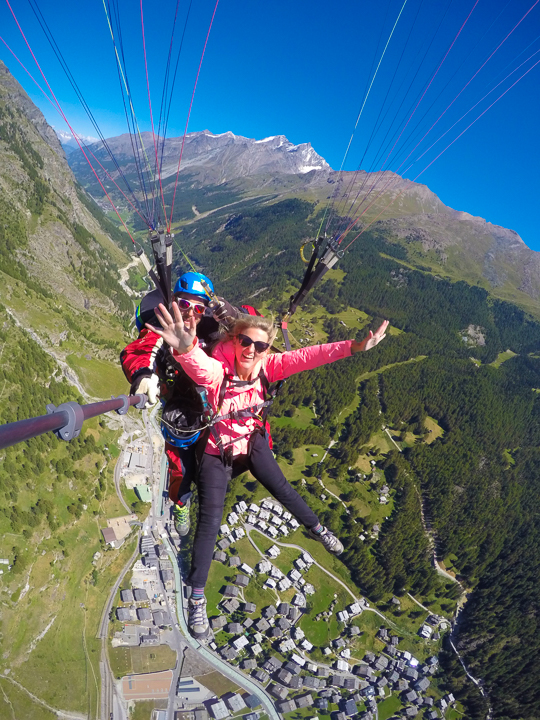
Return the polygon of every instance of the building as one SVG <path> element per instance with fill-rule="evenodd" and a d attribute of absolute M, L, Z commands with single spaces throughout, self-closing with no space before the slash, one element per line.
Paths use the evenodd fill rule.
<path fill-rule="evenodd" d="M 222 700 L 218 700 L 209 706 L 210 711 L 215 720 L 223 720 L 228 717 L 230 713 L 224 701 Z"/>
<path fill-rule="evenodd" d="M 238 595 L 239 591 L 237 587 L 229 585 L 227 585 L 223 593 L 224 597 L 231 598 L 236 598 Z"/>
<path fill-rule="evenodd" d="M 261 705 L 261 701 L 257 696 L 252 694 L 248 694 L 243 697 L 246 706 L 251 709 L 255 709 Z"/>
<path fill-rule="evenodd" d="M 150 610 L 145 607 L 141 607 L 143 608 L 138 608 L 136 612 L 137 614 L 138 619 L 142 621 L 147 621 L 152 620 L 152 616 Z"/>
<path fill-rule="evenodd" d="M 253 603 L 247 602 L 243 604 L 242 608 L 243 612 L 250 614 L 256 611 L 256 605 Z"/>
<path fill-rule="evenodd" d="M 227 557 L 224 551 L 219 550 L 215 552 L 214 551 L 213 559 L 218 562 L 225 563 L 227 558 Z"/>
<path fill-rule="evenodd" d="M 127 603 L 131 603 L 135 600 L 134 599 L 133 593 L 131 589 L 125 589 L 120 591 L 120 597 L 122 602 Z"/>
<path fill-rule="evenodd" d="M 243 635 L 240 636 L 240 637 L 234 640 L 232 644 L 234 645 L 235 649 L 239 651 L 243 648 L 247 646 L 249 643 L 249 641 L 247 637 Z"/>
<path fill-rule="evenodd" d="M 227 620 L 225 616 L 221 615 L 219 616 L 211 619 L 210 623 L 213 631 L 215 632 L 220 630 L 227 624 Z"/>
<path fill-rule="evenodd" d="M 117 619 L 121 622 L 130 622 L 133 618 L 132 612 L 130 608 L 119 607 L 116 609 L 116 613 Z"/>
<path fill-rule="evenodd" d="M 269 692 L 278 699 L 283 700 L 286 698 L 289 691 L 288 688 L 276 683 L 275 683 L 269 688 Z"/>
<path fill-rule="evenodd" d="M 235 581 L 234 579 L 235 584 L 242 588 L 246 588 L 249 583 L 249 579 L 247 575 L 239 574 L 235 576 Z"/>
<path fill-rule="evenodd" d="M 224 697 L 226 703 L 230 709 L 232 713 L 236 713 L 244 709 L 246 705 L 242 696 L 237 693 L 234 693 Z"/>
<path fill-rule="evenodd" d="M 228 614 L 234 613 L 240 606 L 240 602 L 235 598 L 231 598 L 222 602 L 223 607 Z"/>

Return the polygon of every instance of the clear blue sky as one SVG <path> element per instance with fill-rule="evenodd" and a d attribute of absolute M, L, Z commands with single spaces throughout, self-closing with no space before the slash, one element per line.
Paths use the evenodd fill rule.
<path fill-rule="evenodd" d="M 282 0 L 266 3 L 243 0 L 220 0 L 202 69 L 188 130 L 206 129 L 257 138 L 282 134 L 295 143 L 310 142 L 335 170 L 339 168 L 368 87 L 404 0 L 358 1 Z M 480 0 L 412 117 L 412 112 L 476 0 L 407 0 L 367 99 L 345 168 L 379 169 L 405 124 L 409 122 L 385 167 L 402 173 L 411 161 L 400 167 L 401 161 L 526 12 L 533 9 L 442 118 L 411 158 L 415 158 L 520 63 L 526 62 L 404 175 L 412 179 L 471 121 L 540 58 L 540 36 L 540 5 L 530 0 Z M 529 247 L 540 251 L 540 234 L 537 223 L 540 185 L 538 178 L 540 95 L 540 65 L 536 66 L 419 178 L 448 205 L 517 231 Z M 98 2 L 69 4 L 63 0 L 41 0 L 40 8 L 106 137 L 126 132 L 117 73 L 103 5 Z M 216 0 L 194 0 L 186 33 L 168 135 L 182 135 L 199 58 Z M 96 135 L 51 51 L 28 3 L 24 0 L 13 6 L 49 81 L 77 133 Z M 175 1 L 165 0 L 158 4 L 143 0 L 152 101 L 156 124 Z M 141 129 L 150 129 L 141 36 L 139 2 L 118 0 L 130 83 Z M 0 6 L 0 33 L 40 83 L 39 75 L 5 3 Z M 63 129 L 62 121 L 0 42 L 0 56 L 55 127 Z M 178 42 L 189 2 L 184 1 L 179 6 Z M 368 143 L 377 122 L 381 126 Z M 396 155 L 406 141 L 409 148 Z"/>

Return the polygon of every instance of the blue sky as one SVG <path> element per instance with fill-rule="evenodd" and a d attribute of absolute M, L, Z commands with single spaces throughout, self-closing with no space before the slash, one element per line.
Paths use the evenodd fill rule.
<path fill-rule="evenodd" d="M 384 167 L 402 173 L 411 162 L 400 162 L 471 79 L 470 83 L 410 158 L 414 159 L 520 63 L 526 62 L 404 175 L 413 180 L 437 154 L 509 86 L 540 59 L 540 33 L 540 5 L 531 0 L 442 0 L 382 0 L 378 3 L 311 0 L 256 2 L 244 0 L 220 0 L 203 64 L 188 130 L 208 130 L 259 138 L 282 134 L 295 143 L 309 142 L 334 168 L 338 170 L 376 67 L 381 63 L 358 123 L 345 168 L 380 169 L 398 136 L 397 144 Z M 418 178 L 448 205 L 517 231 L 529 247 L 540 251 L 540 233 L 537 225 L 540 93 L 540 65 L 536 66 Z M 113 51 L 103 6 L 98 2 L 69 4 L 63 0 L 41 0 L 40 8 L 105 136 L 127 132 Z M 196 71 L 216 0 L 192 0 L 167 135 L 182 135 Z M 76 132 L 96 135 L 41 31 L 29 4 L 24 0 L 12 6 L 52 87 Z M 143 0 L 150 82 L 155 123 L 158 117 L 165 64 L 176 2 L 165 0 L 158 4 Z M 140 129 L 150 129 L 138 1 L 118 0 L 129 78 Z M 0 34 L 41 84 L 41 78 L 5 4 L 0 6 Z M 0 56 L 55 127 L 64 130 L 62 121 L 0 42 Z M 532 6 L 532 10 L 473 80 L 473 75 Z M 179 3 L 177 43 L 184 24 L 189 2 Z M 401 9 L 401 14 L 382 60 L 381 55 Z M 381 126 L 368 143 L 377 122 Z M 472 9 L 471 16 L 455 38 Z"/>

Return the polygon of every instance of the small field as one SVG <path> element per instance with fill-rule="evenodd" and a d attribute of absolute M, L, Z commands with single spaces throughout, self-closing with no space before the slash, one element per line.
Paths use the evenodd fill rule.
<path fill-rule="evenodd" d="M 72 354 L 67 357 L 67 362 L 76 372 L 81 382 L 89 394 L 98 398 L 107 398 L 112 395 L 116 395 L 126 392 L 127 384 L 125 377 L 118 364 L 115 364 L 94 358 L 88 359 L 84 356 L 76 354 Z"/>
<path fill-rule="evenodd" d="M 130 674 L 137 674 L 153 672 L 157 672 L 174 668 L 176 664 L 176 653 L 167 645 L 161 645 L 153 647 L 124 647 L 110 648 L 109 655 L 112 673 L 118 678 Z"/>
<path fill-rule="evenodd" d="M 430 444 L 440 437 L 444 436 L 444 431 L 433 417 L 427 416 L 424 422 L 424 426 L 426 430 L 431 431 L 425 440 L 426 444 Z"/>
<path fill-rule="evenodd" d="M 397 695 L 392 695 L 380 703 L 379 702 L 377 707 L 379 720 L 387 720 L 399 710 L 402 706 L 400 699 Z"/>
<path fill-rule="evenodd" d="M 514 352 L 508 349 L 506 351 L 499 353 L 497 358 L 489 365 L 498 369 L 502 363 L 517 355 Z"/>
<path fill-rule="evenodd" d="M 220 696 L 227 692 L 235 692 L 239 690 L 238 685 L 217 671 L 214 671 L 201 676 L 194 676 L 195 680 L 205 686 L 209 690 L 219 697 Z"/>
<path fill-rule="evenodd" d="M 166 709 L 167 705 L 167 701 L 153 700 L 145 700 L 143 701 L 136 701 L 130 716 L 130 720 L 151 720 L 153 709 Z"/>

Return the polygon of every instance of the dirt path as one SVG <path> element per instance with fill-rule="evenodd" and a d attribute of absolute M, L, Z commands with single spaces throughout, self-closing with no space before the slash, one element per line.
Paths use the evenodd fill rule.
<path fill-rule="evenodd" d="M 7 312 L 14 321 L 17 326 L 22 329 L 50 356 L 54 359 L 62 371 L 63 375 L 69 383 L 75 387 L 87 402 L 97 400 L 88 395 L 79 380 L 76 374 L 65 361 L 60 358 L 52 349 L 48 347 L 40 337 L 32 330 L 22 324 L 11 309 L 6 308 Z"/>
<path fill-rule="evenodd" d="M 7 680 L 29 696 L 35 702 L 55 714 L 60 718 L 65 718 L 68 720 L 88 720 L 87 715 L 81 713 L 65 711 L 53 707 L 33 694 L 17 681 L 7 675 L 3 674 L 2 679 Z"/>

